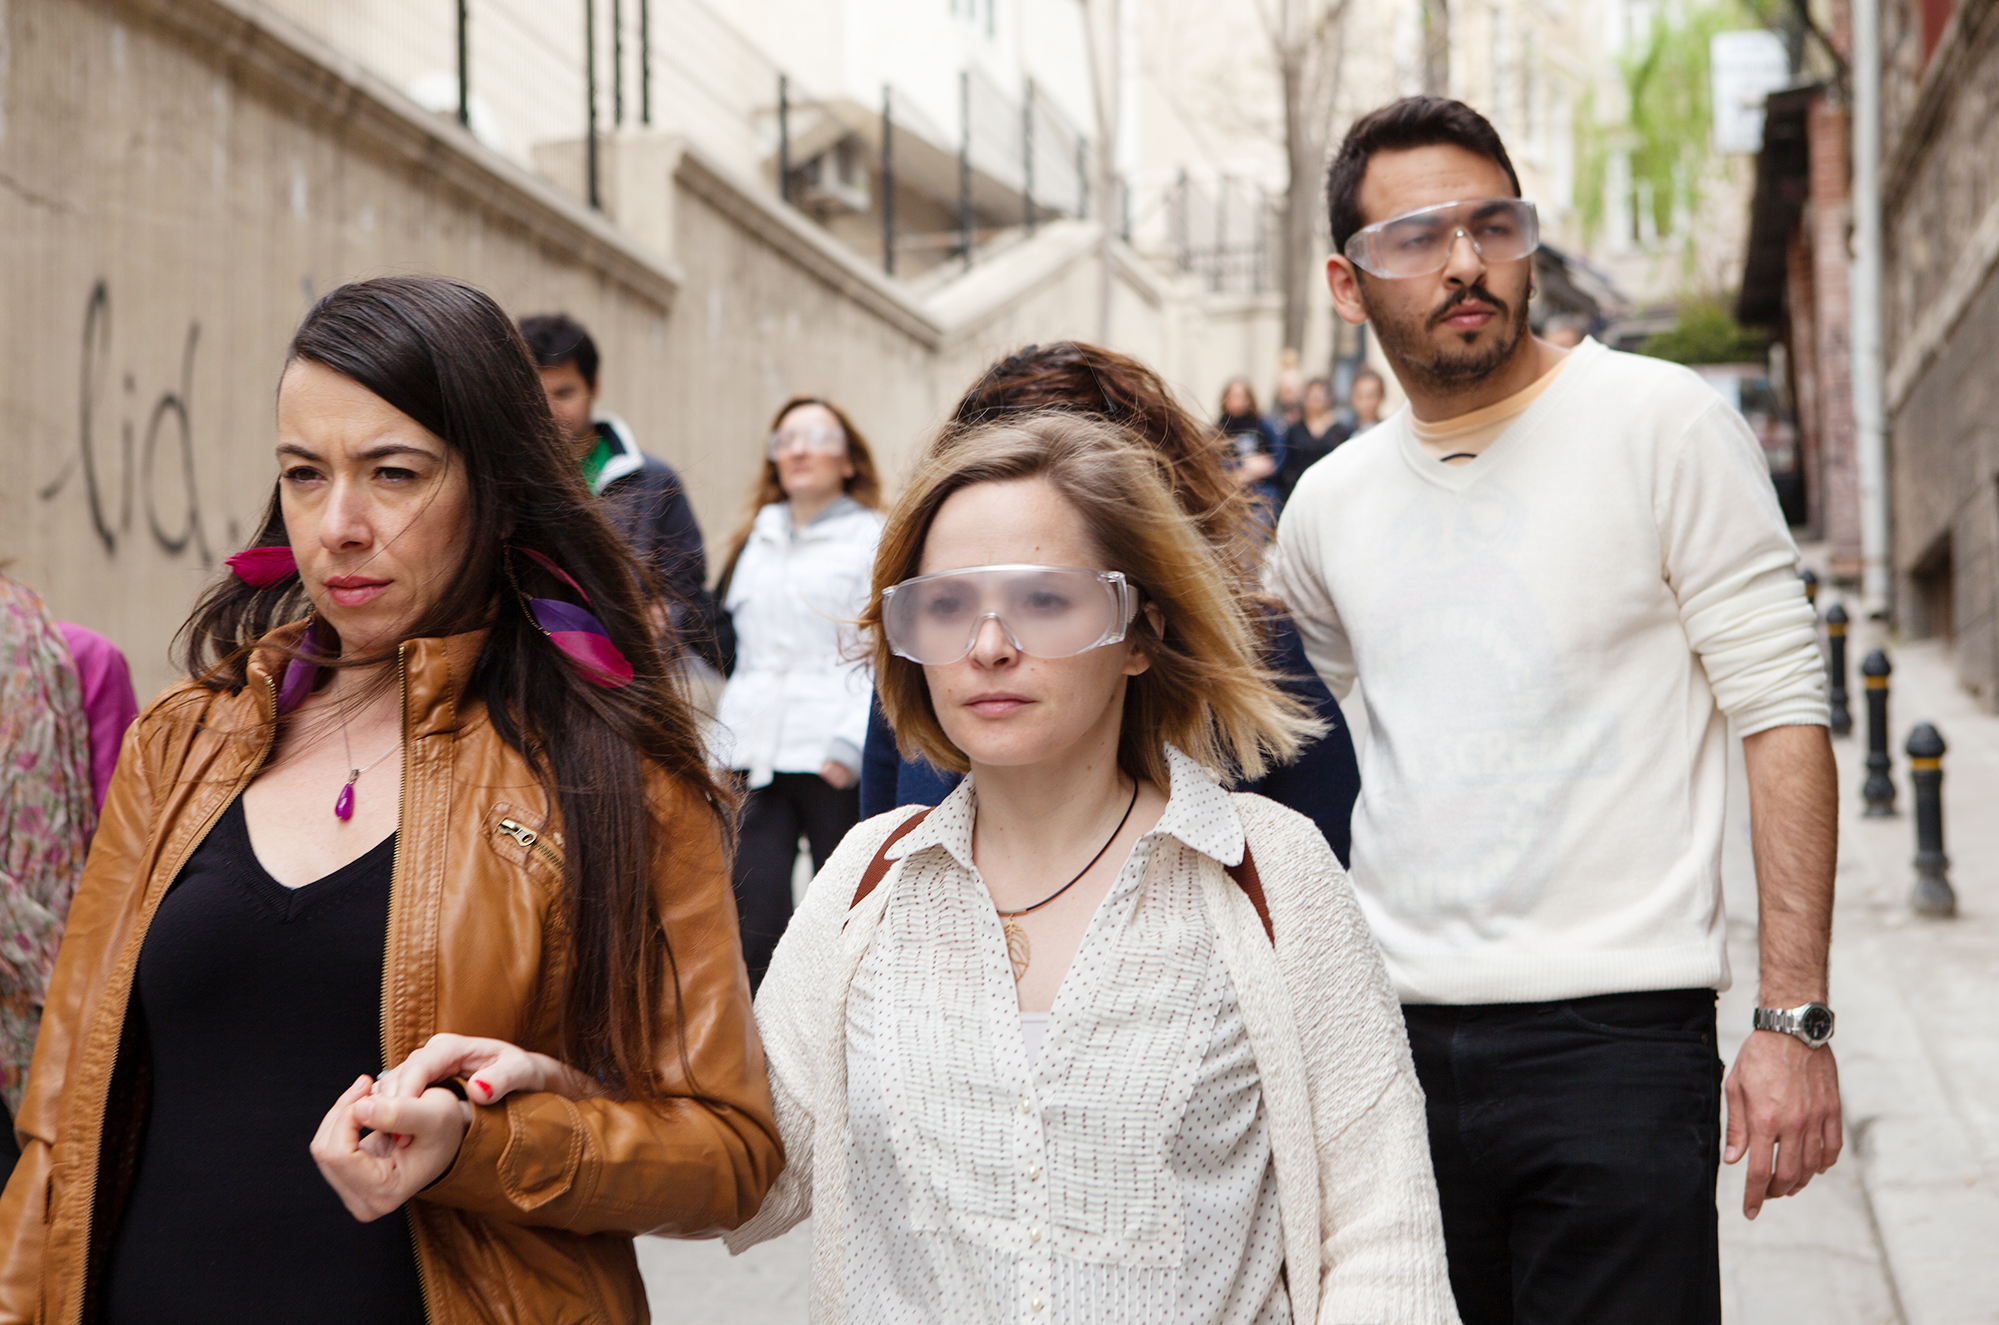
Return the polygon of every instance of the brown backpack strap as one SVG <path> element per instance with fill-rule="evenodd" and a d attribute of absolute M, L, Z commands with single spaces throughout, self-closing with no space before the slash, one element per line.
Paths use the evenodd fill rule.
<path fill-rule="evenodd" d="M 875 890 L 885 877 L 892 863 L 886 854 L 892 846 L 921 823 L 931 811 L 927 807 L 908 818 L 889 833 L 880 846 L 861 877 L 850 905 L 850 912 Z"/>
<path fill-rule="evenodd" d="M 1238 865 L 1225 867 L 1225 872 L 1243 892 L 1251 903 L 1261 922 L 1267 937 L 1274 947 L 1274 929 L 1253 855 L 1245 842 L 1244 857 Z"/>

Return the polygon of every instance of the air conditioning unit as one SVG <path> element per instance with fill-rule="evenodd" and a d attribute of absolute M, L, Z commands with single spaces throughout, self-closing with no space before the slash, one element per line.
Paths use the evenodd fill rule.
<path fill-rule="evenodd" d="M 871 175 L 869 167 L 870 153 L 860 140 L 849 137 L 804 164 L 798 172 L 809 199 L 856 213 L 868 213 L 872 203 Z"/>

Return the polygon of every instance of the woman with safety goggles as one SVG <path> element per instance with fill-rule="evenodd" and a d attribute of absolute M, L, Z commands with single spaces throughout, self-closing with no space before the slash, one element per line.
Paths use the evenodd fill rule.
<path fill-rule="evenodd" d="M 973 430 L 932 455 L 888 520 L 866 615 L 882 704 L 908 750 L 969 775 L 934 811 L 905 806 L 857 827 L 820 873 L 774 958 L 757 1008 L 788 1165 L 757 1218 L 729 1239 L 736 1251 L 814 1217 L 814 1320 L 991 1320 L 1196 1325 L 1260 1322 L 1455 1322 L 1422 1108 L 1393 991 L 1343 871 L 1309 820 L 1219 782 L 1291 757 L 1318 729 L 1306 707 L 1274 686 L 1239 588 L 1173 495 L 1161 456 L 1111 424 L 1071 414 L 1031 414 Z"/>
<path fill-rule="evenodd" d="M 868 444 L 838 407 L 818 398 L 798 397 L 786 402 L 773 421 L 746 522 L 737 532 L 715 593 L 733 620 L 737 661 L 717 708 L 722 761 L 742 775 L 747 787 L 733 872 L 745 957 L 754 990 L 792 913 L 792 873 L 801 835 L 807 838 L 816 870 L 859 818 L 858 778 L 870 707 L 870 687 L 864 668 L 851 658 L 851 634 L 840 625 L 858 616 L 868 596 L 868 576 L 881 526 L 879 485 Z"/>
<path fill-rule="evenodd" d="M 1260 537 L 1250 496 L 1225 468 L 1225 440 L 1186 410 L 1155 371 L 1125 354 L 1083 342 L 1059 342 L 1027 347 L 993 363 L 962 398 L 929 452 L 935 455 L 984 424 L 1047 409 L 1115 422 L 1134 440 L 1150 448 L 1170 471 L 1173 498 L 1208 540 L 1229 579 L 1252 606 L 1252 619 L 1262 637 L 1260 655 L 1290 695 L 1308 705 L 1325 725 L 1325 735 L 1307 743 L 1297 758 L 1240 785 L 1315 820 L 1337 857 L 1348 859 L 1351 815 L 1360 787 L 1355 750 L 1339 705 L 1313 669 L 1292 622 L 1275 599 L 1259 592 Z M 937 805 L 956 787 L 958 776 L 920 757 L 904 758 L 878 704 L 871 718 L 861 780 L 861 814 L 867 818 L 900 805 Z"/>

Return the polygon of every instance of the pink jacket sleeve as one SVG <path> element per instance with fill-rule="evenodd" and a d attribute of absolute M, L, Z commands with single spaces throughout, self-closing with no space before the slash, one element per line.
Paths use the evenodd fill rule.
<path fill-rule="evenodd" d="M 74 623 L 58 622 L 77 670 L 88 724 L 95 809 L 101 813 L 109 783 L 115 769 L 126 730 L 136 718 L 138 709 L 127 660 L 121 650 L 106 637 Z"/>

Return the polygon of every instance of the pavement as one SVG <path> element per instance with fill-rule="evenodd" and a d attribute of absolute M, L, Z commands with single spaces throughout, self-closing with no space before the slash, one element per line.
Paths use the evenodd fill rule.
<path fill-rule="evenodd" d="M 1795 1197 L 1769 1203 L 1753 1224 L 1742 1216 L 1742 1167 L 1724 1167 L 1717 1192 L 1726 1325 L 1999 1325 L 1999 926 L 1999 717 L 1985 712 L 1955 683 L 1948 654 L 1939 641 L 1899 642 L 1871 623 L 1855 622 L 1850 657 L 1855 732 L 1835 742 L 1840 774 L 1841 833 L 1831 979 L 1848 1146 L 1839 1164 Z M 809 1224 L 738 1259 L 718 1244 L 639 1239 L 639 1257 L 659 1323 L 729 1320 L 734 1325 L 802 1325 L 809 1292 Z M 1960 913 L 1950 921 L 1917 918 L 1906 903 L 1914 877 L 1913 794 L 1902 744 L 1918 721 L 1934 722 L 1950 747 L 1943 761 L 1946 844 Z M 1746 1035 L 1757 988 L 1755 883 L 1738 747 L 1723 865 L 1735 986 L 1721 996 L 1722 1051 L 1730 1063 Z M 1878 643 L 1891 657 L 1890 731 L 1898 814 L 1882 820 L 1862 817 L 1866 717 L 1857 664 Z"/>
<path fill-rule="evenodd" d="M 1771 1322 L 1892 1322 L 1896 1325 L 1984 1325 L 1999 1322 L 1999 1019 L 1985 1013 L 1999 989 L 1999 717 L 1985 712 L 1956 684 L 1949 655 L 1940 641 L 1899 642 L 1871 623 L 1854 624 L 1850 667 L 1878 644 L 1891 657 L 1889 741 L 1898 812 L 1891 818 L 1865 819 L 1861 795 L 1867 740 L 1864 694 L 1854 685 L 1854 735 L 1834 741 L 1840 770 L 1841 837 L 1830 976 L 1849 1147 L 1839 1166 L 1798 1196 L 1770 1205 L 1753 1225 L 1740 1218 L 1741 1173 L 1727 1170 L 1721 1188 L 1724 1278 L 1731 1325 Z M 1905 740 L 1918 721 L 1934 722 L 1950 747 L 1943 763 L 1945 843 L 1960 909 L 1954 920 L 1923 919 L 1909 909 L 1915 842 Z M 1754 991 L 1753 871 L 1746 860 L 1746 815 L 1732 823 L 1725 871 L 1738 983 L 1723 999 L 1723 1027 L 1745 1028 Z"/>

